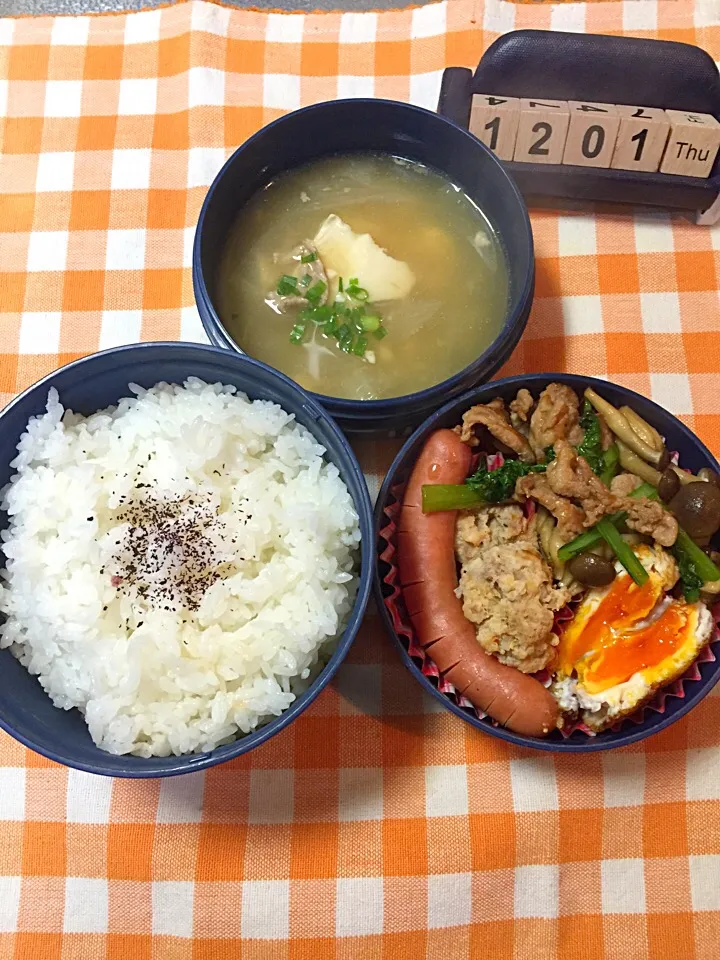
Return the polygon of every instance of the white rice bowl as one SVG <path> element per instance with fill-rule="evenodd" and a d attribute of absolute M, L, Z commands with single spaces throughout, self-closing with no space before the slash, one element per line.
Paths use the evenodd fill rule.
<path fill-rule="evenodd" d="M 231 387 L 189 379 L 183 386 L 160 383 L 148 391 L 131 384 L 132 397 L 87 418 L 65 411 L 54 388 L 49 391 L 46 414 L 31 419 L 19 442 L 13 478 L 0 495 L 0 507 L 10 515 L 9 527 L 0 533 L 7 566 L 0 575 L 0 647 L 8 648 L 40 683 L 57 708 L 81 710 L 96 746 L 116 755 L 165 756 L 208 751 L 254 729 L 285 710 L 325 663 L 354 601 L 360 532 L 354 502 L 336 467 L 322 458 L 326 450 L 277 403 L 249 399 Z"/>

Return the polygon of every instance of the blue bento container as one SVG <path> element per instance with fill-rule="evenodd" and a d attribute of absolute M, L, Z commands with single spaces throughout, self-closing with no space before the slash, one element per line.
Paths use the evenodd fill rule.
<path fill-rule="evenodd" d="M 708 448 L 680 421 L 654 402 L 624 387 L 592 378 L 566 374 L 531 374 L 500 379 L 469 392 L 445 405 L 425 421 L 405 443 L 392 464 L 382 486 L 375 508 L 376 564 L 374 591 L 381 618 L 405 665 L 427 692 L 436 698 L 455 715 L 479 730 L 519 746 L 554 752 L 583 753 L 630 745 L 667 728 L 698 704 L 720 679 L 720 640 L 716 639 L 709 645 L 710 657 L 704 662 L 697 661 L 698 679 L 690 679 L 691 668 L 681 686 L 681 695 L 666 695 L 662 712 L 647 708 L 621 722 L 617 729 L 609 729 L 592 737 L 577 730 L 566 738 L 557 730 L 544 739 L 518 735 L 478 716 L 472 708 L 461 706 L 454 697 L 438 689 L 437 678 L 425 676 L 419 662 L 408 654 L 408 640 L 396 630 L 392 612 L 403 614 L 402 591 L 393 599 L 397 590 L 387 582 L 391 567 L 388 546 L 394 547 L 394 529 L 389 509 L 401 499 L 412 468 L 428 436 L 436 430 L 457 425 L 465 411 L 474 404 L 485 403 L 498 396 L 509 402 L 523 386 L 535 397 L 549 384 L 555 382 L 566 384 L 580 394 L 589 385 L 615 406 L 629 405 L 664 436 L 669 450 L 678 452 L 680 465 L 693 472 L 707 466 L 720 474 L 720 466 Z"/>
<path fill-rule="evenodd" d="M 294 382 L 256 360 L 207 345 L 180 343 L 142 343 L 101 352 L 64 366 L 30 387 L 0 412 L 0 490 L 14 474 L 9 465 L 16 455 L 16 445 L 30 417 L 44 412 L 49 388 L 56 387 L 63 405 L 86 416 L 129 395 L 128 384 L 134 383 L 147 388 L 161 381 L 180 383 L 189 377 L 233 385 L 253 399 L 272 400 L 291 413 L 326 447 L 326 455 L 337 467 L 352 496 L 359 517 L 362 536 L 360 580 L 354 607 L 332 656 L 318 676 L 283 714 L 247 735 L 207 753 L 146 759 L 133 756 L 115 756 L 96 747 L 78 710 L 65 711 L 55 708 L 35 677 L 30 675 L 8 650 L 0 650 L 0 727 L 31 749 L 59 763 L 95 774 L 133 778 L 165 777 L 205 769 L 244 754 L 284 729 L 310 704 L 331 679 L 344 658 L 358 630 L 368 602 L 372 576 L 372 508 L 362 470 L 344 435 L 318 403 Z M 7 515 L 0 513 L 0 529 L 7 525 Z M 0 567 L 6 563 L 0 550 Z"/>
<path fill-rule="evenodd" d="M 214 306 L 216 275 L 221 252 L 232 222 L 247 201 L 282 172 L 336 154 L 367 152 L 406 158 L 434 168 L 461 187 L 470 199 L 484 212 L 504 246 L 509 274 L 509 295 L 504 323 L 494 342 L 478 357 L 468 356 L 468 365 L 454 376 L 423 391 L 385 400 L 352 400 L 313 394 L 347 432 L 383 435 L 405 435 L 441 404 L 490 378 L 510 356 L 525 328 L 534 293 L 534 258 L 532 233 L 527 208 L 516 186 L 495 156 L 474 136 L 440 115 L 406 103 L 377 99 L 356 99 L 322 102 L 288 114 L 266 126 L 236 150 L 217 175 L 205 199 L 198 222 L 193 253 L 193 284 L 198 310 L 211 343 L 242 354 L 242 344 L 237 344 L 223 325 Z M 457 324 L 467 323 L 467 318 L 457 318 Z"/>

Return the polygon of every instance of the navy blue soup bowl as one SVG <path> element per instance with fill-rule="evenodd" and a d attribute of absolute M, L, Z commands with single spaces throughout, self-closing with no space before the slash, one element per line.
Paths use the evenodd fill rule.
<path fill-rule="evenodd" d="M 96 774 L 134 778 L 171 776 L 203 769 L 236 757 L 259 745 L 290 724 L 310 704 L 336 672 L 356 634 L 368 602 L 372 575 L 372 509 L 365 481 L 357 461 L 341 431 L 320 406 L 295 383 L 260 362 L 205 345 L 174 343 L 146 343 L 105 351 L 71 363 L 33 385 L 0 412 L 0 490 L 14 473 L 9 465 L 16 453 L 16 445 L 30 417 L 44 412 L 49 388 L 57 388 L 62 404 L 86 416 L 129 395 L 128 386 L 132 382 L 148 388 L 161 381 L 181 383 L 191 376 L 235 386 L 253 399 L 271 400 L 293 414 L 327 450 L 326 455 L 337 467 L 352 496 L 360 521 L 362 548 L 359 589 L 352 613 L 329 661 L 310 686 L 280 715 L 255 731 L 208 753 L 145 759 L 129 755 L 115 756 L 96 747 L 78 710 L 56 709 L 36 679 L 6 650 L 0 651 L 0 726 L 25 745 L 57 762 Z M 0 513 L 0 530 L 7 525 L 7 516 Z M 0 551 L 0 568 L 6 563 Z"/>
<path fill-rule="evenodd" d="M 259 131 L 231 155 L 210 188 L 198 221 L 193 256 L 193 282 L 197 304 L 207 336 L 214 344 L 242 353 L 242 344 L 237 344 L 223 326 L 214 305 L 219 260 L 230 226 L 248 200 L 280 173 L 334 154 L 366 152 L 402 157 L 435 168 L 457 184 L 486 215 L 504 245 L 509 274 L 509 296 L 504 324 L 494 342 L 478 357 L 468 357 L 468 365 L 452 377 L 420 392 L 384 400 L 356 401 L 316 394 L 317 398 L 347 431 L 381 433 L 408 430 L 443 403 L 489 378 L 507 360 L 525 328 L 534 290 L 533 242 L 529 218 L 522 196 L 497 159 L 479 140 L 444 117 L 401 102 L 367 99 L 322 102 L 284 116 Z"/>
<path fill-rule="evenodd" d="M 427 691 L 458 717 L 484 732 L 520 746 L 555 752 L 579 753 L 610 749 L 639 741 L 670 726 L 703 699 L 720 678 L 720 640 L 710 644 L 715 660 L 697 664 L 700 679 L 686 679 L 683 685 L 684 696 L 667 696 L 663 713 L 648 709 L 623 721 L 617 730 L 610 729 L 592 737 L 575 730 L 567 739 L 557 730 L 544 739 L 521 736 L 478 717 L 474 711 L 460 706 L 454 698 L 439 690 L 435 679 L 422 673 L 419 662 L 408 654 L 408 641 L 396 631 L 387 601 L 396 591 L 386 580 L 391 570 L 389 561 L 395 542 L 387 512 L 402 496 L 412 468 L 428 436 L 439 428 L 454 427 L 468 408 L 477 403 L 486 403 L 498 396 L 509 402 L 523 386 L 535 397 L 551 382 L 565 383 L 580 394 L 589 385 L 615 406 L 629 405 L 664 436 L 669 450 L 678 452 L 680 465 L 695 473 L 704 466 L 720 472 L 720 467 L 708 448 L 682 423 L 654 402 L 624 387 L 592 378 L 565 374 L 536 374 L 501 379 L 469 392 L 444 406 L 425 421 L 406 442 L 392 464 L 381 489 L 375 509 L 376 563 L 374 586 L 377 603 L 385 628 L 395 644 L 406 667 Z M 400 593 L 393 605 L 403 621 L 409 624 Z"/>

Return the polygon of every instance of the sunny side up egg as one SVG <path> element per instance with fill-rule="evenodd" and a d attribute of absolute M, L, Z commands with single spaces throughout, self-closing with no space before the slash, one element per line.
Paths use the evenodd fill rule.
<path fill-rule="evenodd" d="M 683 674 L 711 638 L 714 628 L 712 614 L 701 602 L 691 604 L 666 596 L 678 580 L 678 569 L 672 556 L 660 548 L 641 545 L 634 549 L 649 575 L 647 582 L 640 588 L 618 564 L 618 575 L 609 587 L 589 591 L 563 632 L 558 649 L 558 659 L 553 690 L 563 712 L 578 715 L 589 728 L 599 731 L 633 712 L 657 690 Z"/>

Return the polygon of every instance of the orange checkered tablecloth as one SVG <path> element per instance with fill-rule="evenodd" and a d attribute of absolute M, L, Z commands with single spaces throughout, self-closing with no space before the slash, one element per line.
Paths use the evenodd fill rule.
<path fill-rule="evenodd" d="M 668 731 L 640 745 L 602 755 L 556 757 L 520 751 L 468 728 L 422 695 L 370 615 L 337 680 L 290 728 L 250 755 L 209 771 L 163 781 L 112 781 L 59 767 L 0 736 L 0 960 L 437 960 L 717 960 L 720 950 L 720 689 Z M 194 225 L 207 187 L 228 153 L 261 125 L 294 107 L 337 96 L 386 96 L 434 107 L 444 66 L 473 65 L 496 35 L 520 26 L 637 34 L 697 43 L 720 59 L 720 9 L 716 0 L 652 0 L 525 6 L 494 0 L 455 0 L 412 10 L 377 13 L 282 15 L 228 9 L 199 1 L 131 15 L 0 20 L 0 403 L 61 363 L 103 347 L 143 339 L 204 339 L 192 295 L 190 259 Z M 538 289 L 527 333 L 504 372 L 566 370 L 611 378 L 656 398 L 720 451 L 720 314 L 718 299 L 720 232 L 671 219 L 535 213 Z M 359 451 L 373 486 L 393 451 L 365 443 Z"/>

